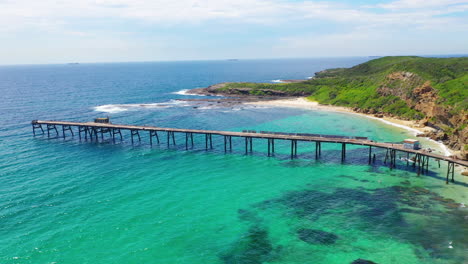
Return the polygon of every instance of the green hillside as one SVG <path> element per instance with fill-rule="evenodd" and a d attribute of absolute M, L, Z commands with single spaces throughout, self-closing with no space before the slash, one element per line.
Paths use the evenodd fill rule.
<path fill-rule="evenodd" d="M 385 57 L 377 59 L 349 68 L 331 69 L 317 73 L 314 79 L 299 83 L 274 84 L 264 83 L 229 83 L 222 89 L 227 92 L 233 88 L 251 88 L 251 95 L 267 95 L 269 90 L 281 90 L 290 95 L 306 94 L 311 99 L 323 104 L 329 104 L 367 109 L 391 114 L 410 119 L 422 119 L 425 115 L 417 110 L 413 109 L 400 97 L 391 95 L 383 96 L 378 92 L 378 88 L 386 84 L 386 77 L 390 74 L 396 72 L 410 72 L 418 75 L 407 82 L 392 83 L 393 88 L 404 89 L 409 96 L 413 89 L 427 81 L 431 82 L 432 87 L 439 91 L 439 102 L 451 106 L 456 110 L 468 110 L 468 58 L 433 58 L 411 57 Z"/>
<path fill-rule="evenodd" d="M 266 83 L 228 83 L 218 90 L 223 93 L 236 94 L 265 95 L 278 94 L 294 96 L 305 96 L 322 104 L 328 104 L 349 107 L 365 113 L 379 113 L 397 116 L 404 119 L 423 120 L 423 122 L 431 124 L 447 133 L 446 137 L 460 132 L 466 128 L 467 124 L 468 100 L 468 57 L 454 58 L 427 58 L 411 56 L 401 56 L 399 57 L 383 57 L 349 68 L 330 69 L 316 73 L 314 78 L 303 82 L 274 84 Z M 455 144 L 457 149 L 462 148 L 464 137 L 460 137 L 462 141 Z"/>

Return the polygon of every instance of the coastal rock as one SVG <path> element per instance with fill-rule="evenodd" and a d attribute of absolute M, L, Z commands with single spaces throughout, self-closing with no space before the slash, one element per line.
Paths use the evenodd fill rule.
<path fill-rule="evenodd" d="M 382 84 L 376 91 L 383 96 L 396 96 L 405 101 L 408 106 L 424 114 L 424 118 L 420 122 L 421 125 L 431 127 L 439 131 L 425 135 L 436 141 L 441 141 L 451 149 L 459 150 L 463 152 L 457 156 L 461 159 L 468 160 L 468 156 L 465 154 L 468 150 L 465 150 L 468 140 L 468 113 L 464 109 L 454 111 L 450 105 L 440 103 L 440 98 L 437 91 L 432 85 L 430 81 L 425 80 L 417 74 L 409 72 L 399 72 L 389 73 Z"/>
<path fill-rule="evenodd" d="M 321 230 L 307 229 L 301 229 L 297 231 L 297 232 L 299 239 L 300 239 L 305 242 L 311 244 L 324 244 L 328 245 L 330 244 L 334 244 L 339 237 L 336 235 L 332 233 L 326 232 Z"/>
<path fill-rule="evenodd" d="M 456 151 L 458 152 L 454 152 L 454 157 L 456 157 L 458 159 L 464 160 L 468 160 L 468 153 L 463 151 Z"/>
<path fill-rule="evenodd" d="M 459 101 L 455 105 L 448 101 L 447 91 L 441 88 L 444 82 L 452 80 L 454 76 L 444 73 L 433 75 L 440 78 L 430 79 L 422 73 L 411 72 L 406 64 L 398 69 L 406 69 L 388 73 L 384 78 L 374 82 L 377 86 L 376 92 L 379 99 L 386 99 L 379 103 L 377 99 L 370 98 L 369 103 L 361 108 L 354 103 L 352 111 L 373 115 L 377 117 L 390 116 L 406 120 L 419 120 L 420 128 L 430 127 L 437 131 L 428 132 L 424 135 L 436 141 L 442 141 L 448 148 L 460 151 L 457 156 L 461 159 L 468 159 L 468 109 Z M 316 80 L 323 78 L 329 80 L 338 76 L 347 79 L 348 75 L 361 74 L 371 74 L 371 69 L 380 73 L 381 69 L 376 68 L 370 63 L 365 63 L 348 69 L 342 68 L 330 69 L 315 73 L 315 79 L 304 81 L 302 86 L 300 80 L 292 80 L 291 89 L 286 89 L 282 83 L 281 89 L 275 89 L 275 84 L 267 84 L 237 83 L 229 86 L 225 83 L 216 84 L 205 88 L 191 90 L 190 93 L 220 96 L 235 96 L 243 99 L 250 98 L 264 99 L 278 97 L 295 96 L 307 96 L 314 93 L 314 84 L 322 84 Z M 340 102 L 331 102 L 331 104 L 341 104 L 346 106 L 347 100 L 339 100 Z M 335 99 L 338 95 L 336 91 L 329 94 L 330 99 Z M 463 98 L 462 88 L 456 88 L 458 94 Z M 448 72 L 459 69 L 458 65 L 454 68 L 447 68 Z M 427 64 L 420 64 L 424 69 Z"/>
<path fill-rule="evenodd" d="M 464 170 L 466 171 L 462 171 L 461 174 L 461 175 L 466 176 L 468 176 L 468 170 Z"/>

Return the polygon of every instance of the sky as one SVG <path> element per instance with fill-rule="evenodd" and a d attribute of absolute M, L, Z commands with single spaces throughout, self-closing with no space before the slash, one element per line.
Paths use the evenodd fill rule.
<path fill-rule="evenodd" d="M 326 1 L 272 0 L 55 0 L 0 0 L 0 64 L 33 64 L 79 62 L 107 62 L 228 59 L 336 57 L 347 56 L 422 55 L 468 54 L 468 0 L 330 0 Z"/>

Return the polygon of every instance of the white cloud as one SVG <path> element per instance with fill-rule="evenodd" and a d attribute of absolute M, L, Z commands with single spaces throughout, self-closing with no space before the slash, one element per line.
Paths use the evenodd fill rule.
<path fill-rule="evenodd" d="M 377 5 L 377 6 L 388 9 L 392 9 L 396 10 L 401 9 L 416 9 L 437 8 L 441 7 L 443 8 L 455 5 L 462 4 L 467 4 L 468 2 L 467 0 L 399 0 L 397 1 L 392 2 L 385 4 L 381 4 Z"/>
<path fill-rule="evenodd" d="M 376 55 L 380 56 L 393 55 L 417 55 L 446 54 L 448 49 L 453 54 L 459 54 L 466 53 L 466 39 L 456 38 L 451 37 L 450 34 L 443 34 L 436 37 L 429 34 L 421 34 L 410 30 L 403 33 L 397 30 L 393 31 L 385 31 L 370 29 L 364 29 L 340 34 L 316 35 L 307 35 L 282 38 L 273 48 L 274 52 L 284 57 L 295 57 L 306 56 L 310 57 L 319 56 L 329 56 L 333 57 L 350 56 L 365 56 Z"/>
<path fill-rule="evenodd" d="M 100 20 L 100 23 L 104 24 L 111 19 L 137 21 L 148 23 L 152 25 L 166 26 L 194 23 L 201 23 L 210 21 L 236 23 L 275 24 L 294 21 L 315 20 L 321 20 L 355 24 L 363 23 L 382 24 L 391 24 L 406 21 L 405 23 L 417 24 L 427 23 L 429 19 L 438 20 L 434 16 L 443 14 L 466 11 L 467 7 L 468 0 L 402 0 L 373 6 L 379 8 L 390 9 L 399 12 L 381 13 L 376 13 L 369 9 L 329 2 L 308 1 L 300 2 L 289 2 L 285 0 L 195 0 L 92 0 L 69 1 L 49 0 L 36 1 L 26 0 L 0 1 L 0 31 L 12 31 L 27 28 L 34 28 L 44 30 L 51 30 L 55 28 L 64 28 L 80 19 L 84 22 L 88 19 Z M 417 8 L 422 10 L 412 10 Z"/>
<path fill-rule="evenodd" d="M 103 50 L 116 39 L 115 45 L 119 45 L 119 54 L 133 54 L 138 49 L 151 54 L 151 47 L 147 47 L 148 37 L 160 38 L 158 44 L 165 41 L 169 43 L 175 38 L 183 43 L 192 44 L 190 54 L 210 58 L 209 54 L 214 54 L 213 48 L 206 42 L 195 50 L 193 43 L 197 41 L 187 31 L 193 28 L 202 29 L 207 36 L 213 25 L 225 25 L 233 36 L 242 31 L 243 44 L 231 52 L 259 49 L 255 41 L 255 30 L 268 32 L 283 33 L 283 39 L 259 39 L 258 42 L 277 43 L 273 49 L 285 54 L 289 46 L 291 52 L 311 49 L 324 50 L 323 47 L 333 47 L 338 51 L 343 43 L 350 44 L 344 49 L 354 54 L 367 49 L 363 46 L 374 41 L 378 35 L 383 43 L 397 41 L 399 34 L 407 32 L 419 33 L 424 32 L 429 36 L 435 36 L 450 32 L 456 32 L 461 41 L 467 41 L 468 25 L 468 16 L 463 16 L 468 10 L 468 0 L 401 0 L 368 6 L 352 5 L 329 0 L 292 1 L 287 0 L 85 0 L 0 0 L 0 40 L 7 41 L 12 49 L 21 49 L 15 43 L 21 41 L 25 42 L 35 41 L 34 38 L 49 39 L 29 48 L 21 47 L 29 53 L 37 53 L 52 54 L 55 47 L 66 43 L 77 47 L 81 45 L 95 51 L 96 57 L 104 54 Z M 164 45 L 157 48 L 162 51 L 151 58 L 156 59 L 167 54 L 174 54 L 174 47 Z M 176 55 L 183 57 L 188 48 L 177 49 Z M 216 37 L 225 37 L 217 32 L 212 40 L 216 42 Z M 272 58 L 279 52 L 269 51 Z M 298 33 L 298 26 L 307 32 Z M 4 53 L 0 58 L 9 56 L 9 53 Z M 152 28 L 159 33 L 152 35 Z M 139 58 L 145 57 L 141 51 Z M 95 60 L 107 60 L 102 57 Z M 252 29 L 252 33 L 244 32 Z M 121 34 L 124 30 L 129 34 Z M 264 48 L 265 52 L 270 48 Z"/>

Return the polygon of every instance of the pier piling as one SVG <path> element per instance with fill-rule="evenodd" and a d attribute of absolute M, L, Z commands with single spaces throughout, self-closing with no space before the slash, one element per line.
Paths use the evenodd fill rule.
<path fill-rule="evenodd" d="M 67 135 L 66 131 L 70 131 L 71 136 L 74 136 L 73 127 L 77 127 L 80 140 L 84 137 L 87 140 L 89 134 L 90 140 L 96 139 L 98 142 L 98 133 L 102 134 L 100 139 L 104 139 L 104 134 L 107 133 L 112 136 L 114 143 L 117 133 L 123 141 L 121 130 L 130 130 L 132 144 L 136 135 L 141 142 L 139 131 L 149 131 L 151 145 L 154 136 L 159 144 L 158 131 L 167 133 L 167 142 L 168 148 L 171 144 L 176 145 L 175 138 L 175 132 L 181 133 L 185 133 L 186 137 L 185 149 L 189 149 L 189 139 L 193 149 L 194 144 L 193 137 L 193 133 L 198 134 L 205 134 L 205 149 L 213 148 L 212 135 L 224 136 L 224 151 L 232 150 L 232 137 L 245 138 L 245 153 L 253 153 L 253 138 L 268 140 L 268 156 L 274 155 L 275 151 L 275 139 L 284 140 L 289 140 L 291 143 L 291 159 L 297 157 L 297 148 L 298 141 L 307 142 L 315 142 L 315 159 L 321 158 L 321 143 L 333 143 L 342 145 L 342 153 L 341 158 L 343 162 L 346 160 L 346 145 L 350 144 L 353 145 L 368 146 L 368 164 L 376 163 L 376 155 L 373 151 L 373 147 L 381 148 L 386 150 L 384 163 L 390 162 L 390 168 L 396 168 L 396 151 L 402 151 L 406 153 L 407 166 L 409 165 L 410 155 L 414 154 L 413 168 L 417 170 L 418 175 L 429 172 L 429 164 L 430 158 L 435 158 L 440 166 L 440 161 L 447 161 L 448 165 L 446 182 L 448 183 L 451 174 L 451 181 L 454 182 L 454 171 L 455 163 L 468 168 L 468 161 L 465 161 L 419 150 L 405 149 L 402 144 L 382 143 L 371 141 L 366 138 L 320 135 L 301 133 L 286 133 L 261 131 L 259 132 L 248 130 L 241 132 L 166 128 L 147 126 L 121 125 L 106 123 L 84 122 L 50 121 L 33 120 L 31 123 L 34 137 L 36 134 L 36 130 L 40 130 L 44 135 L 47 128 L 47 137 L 51 138 L 51 131 L 55 131 L 56 135 L 60 137 L 57 126 L 61 127 L 64 139 Z"/>
<path fill-rule="evenodd" d="M 192 149 L 194 146 L 193 138 L 193 134 L 192 132 L 188 132 L 186 133 L 185 134 L 185 139 L 186 137 L 185 144 L 186 150 L 188 150 L 188 144 L 190 138 L 191 144 Z"/>
<path fill-rule="evenodd" d="M 454 182 L 454 178 L 455 164 L 454 162 L 448 161 L 447 168 L 446 184 L 449 184 L 449 177 L 451 174 L 451 181 Z"/>
<path fill-rule="evenodd" d="M 232 136 L 225 135 L 223 136 L 224 140 L 224 150 L 226 154 L 227 150 L 227 149 L 229 145 L 229 151 L 232 151 Z"/>
<path fill-rule="evenodd" d="M 171 146 L 170 145 L 170 142 L 172 138 L 172 142 L 175 147 L 176 143 L 175 138 L 174 131 L 167 131 L 167 147 Z"/>
<path fill-rule="evenodd" d="M 139 136 L 138 137 L 139 142 L 141 142 L 141 138 L 138 130 L 131 130 L 131 141 L 133 145 L 134 141 L 133 137 L 135 136 Z"/>
<path fill-rule="evenodd" d="M 295 159 L 293 158 L 297 156 L 297 140 L 291 140 L 291 159 Z"/>
<path fill-rule="evenodd" d="M 57 129 L 55 124 L 47 124 L 47 132 L 49 139 L 50 137 L 50 130 L 55 130 L 57 136 L 59 136 L 59 133 Z"/>
<path fill-rule="evenodd" d="M 368 163 L 370 166 L 371 162 L 372 150 L 372 146 L 369 146 L 368 159 Z"/>
<path fill-rule="evenodd" d="M 41 124 L 37 124 L 36 121 L 38 120 L 34 120 L 31 122 L 33 130 L 33 135 L 36 136 L 36 132 L 35 131 L 36 129 L 40 129 L 42 132 L 43 135 L 44 133 L 44 129 L 43 129 Z"/>
<path fill-rule="evenodd" d="M 346 158 L 346 143 L 342 143 L 342 147 L 341 160 L 342 164 L 345 160 Z"/>
<path fill-rule="evenodd" d="M 315 159 L 317 159 L 321 157 L 321 143 L 320 141 L 316 141 L 315 144 Z"/>
<path fill-rule="evenodd" d="M 212 134 L 208 133 L 206 133 L 205 136 L 205 149 L 208 150 L 208 146 L 211 148 L 209 149 L 213 149 L 212 138 Z"/>
<path fill-rule="evenodd" d="M 252 137 L 245 137 L 245 154 L 252 153 L 253 151 L 253 144 Z"/>

